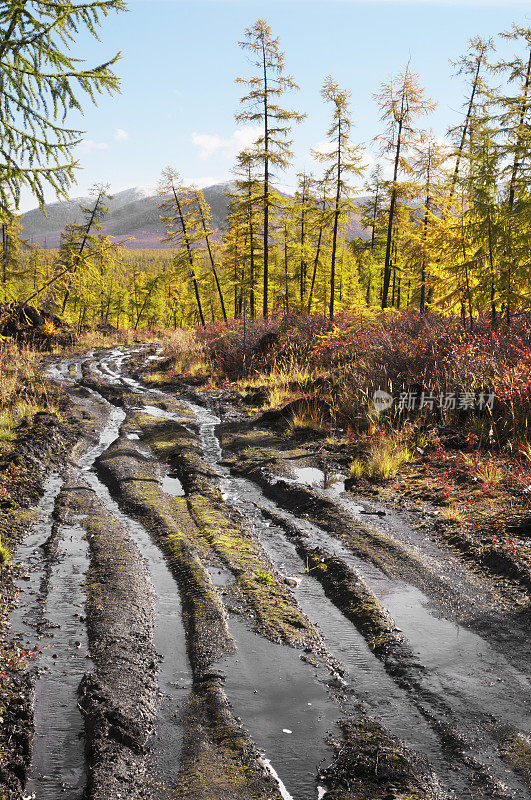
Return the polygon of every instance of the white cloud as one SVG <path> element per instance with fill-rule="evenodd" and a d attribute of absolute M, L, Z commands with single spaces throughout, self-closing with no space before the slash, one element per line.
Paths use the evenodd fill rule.
<path fill-rule="evenodd" d="M 335 143 L 325 140 L 318 142 L 313 146 L 312 150 L 320 154 L 330 154 L 334 151 L 336 147 Z"/>
<path fill-rule="evenodd" d="M 119 128 L 118 127 L 115 131 L 114 135 L 114 139 L 118 141 L 124 141 L 129 139 L 129 134 L 126 130 Z"/>
<path fill-rule="evenodd" d="M 221 153 L 226 158 L 233 158 L 241 151 L 253 145 L 259 137 L 261 133 L 261 128 L 257 126 L 248 126 L 241 129 L 236 129 L 229 138 L 224 139 L 215 134 L 206 134 L 192 133 L 192 142 L 199 150 L 199 157 L 203 160 L 207 160 L 217 153 Z"/>
<path fill-rule="evenodd" d="M 92 139 L 85 139 L 80 143 L 79 148 L 82 152 L 89 153 L 95 150 L 108 150 L 108 144 L 104 142 L 97 142 Z"/>

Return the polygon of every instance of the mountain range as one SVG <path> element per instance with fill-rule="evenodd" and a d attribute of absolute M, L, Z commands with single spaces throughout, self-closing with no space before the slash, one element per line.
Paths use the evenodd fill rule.
<path fill-rule="evenodd" d="M 169 246 L 159 241 L 165 232 L 164 227 L 160 220 L 160 196 L 135 187 L 117 193 L 106 204 L 109 211 L 103 222 L 103 227 L 106 234 L 119 240 L 128 239 L 126 245 L 130 248 L 163 248 Z M 59 246 L 61 233 L 68 223 L 80 222 L 82 218 L 80 205 L 92 206 L 94 198 L 87 196 L 45 205 L 46 213 L 37 208 L 26 212 L 22 217 L 23 230 L 22 237 L 30 243 L 38 243 L 47 248 L 55 248 Z M 229 198 L 227 193 L 232 187 L 230 181 L 213 185 L 202 190 L 212 212 L 212 223 L 215 228 L 224 228 L 227 220 Z M 370 234 L 360 223 L 359 214 L 351 214 L 347 234 L 348 239 L 359 237 L 366 239 Z"/>

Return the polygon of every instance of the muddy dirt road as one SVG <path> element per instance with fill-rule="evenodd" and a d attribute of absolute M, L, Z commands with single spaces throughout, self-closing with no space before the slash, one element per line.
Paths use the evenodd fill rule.
<path fill-rule="evenodd" d="M 183 798 L 187 800 L 369 799 L 373 800 L 531 798 L 527 599 L 521 585 L 498 581 L 465 566 L 453 553 L 391 510 L 371 507 L 345 490 L 342 475 L 325 475 L 288 440 L 228 407 L 219 393 L 160 391 L 135 376 L 158 352 L 119 347 L 59 361 L 49 368 L 50 381 L 60 382 L 87 428 L 68 462 L 47 481 L 32 534 L 20 546 L 14 559 L 22 569 L 19 604 L 10 617 L 10 635 L 41 655 L 34 662 L 34 737 L 25 798 L 47 799 Z"/>

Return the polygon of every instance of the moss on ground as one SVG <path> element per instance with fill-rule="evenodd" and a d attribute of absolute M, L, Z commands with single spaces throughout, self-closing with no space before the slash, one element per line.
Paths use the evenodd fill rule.
<path fill-rule="evenodd" d="M 181 766 L 173 797 L 178 800 L 279 800 L 280 796 L 277 785 L 268 773 L 260 767 L 258 755 L 247 734 L 231 715 L 225 695 L 216 680 L 205 681 L 190 697 L 184 715 L 186 730 Z"/>
<path fill-rule="evenodd" d="M 527 784 L 531 786 L 531 737 L 522 733 L 516 733 L 505 740 L 500 749 L 503 758 L 522 775 Z"/>
<path fill-rule="evenodd" d="M 200 481 L 201 491 L 195 489 L 186 497 L 172 497 L 163 492 L 151 467 L 134 456 L 135 442 L 121 440 L 113 445 L 99 462 L 100 468 L 118 488 L 134 511 L 163 545 L 168 558 L 173 560 L 183 544 L 193 547 L 201 558 L 223 563 L 235 574 L 235 585 L 231 592 L 243 605 L 243 609 L 251 614 L 258 632 L 275 642 L 283 642 L 297 646 L 311 646 L 318 636 L 317 632 L 296 604 L 291 593 L 252 533 L 241 524 L 236 524 L 223 509 L 219 493 L 206 482 Z M 183 441 L 171 440 L 171 428 L 142 414 L 140 422 L 145 424 L 149 433 L 145 440 L 158 456 L 172 454 L 172 465 L 185 456 L 181 449 Z M 266 573 L 272 577 L 266 584 L 258 582 L 255 577 Z M 198 482 L 189 480 L 195 487 Z M 197 475 L 192 468 L 190 474 Z"/>
<path fill-rule="evenodd" d="M 434 800 L 441 797 L 440 791 L 427 766 L 420 757 L 413 753 L 375 721 L 367 717 L 341 721 L 342 740 L 334 740 L 335 756 L 332 766 L 322 771 L 321 776 L 328 785 L 327 800 L 393 800 Z"/>

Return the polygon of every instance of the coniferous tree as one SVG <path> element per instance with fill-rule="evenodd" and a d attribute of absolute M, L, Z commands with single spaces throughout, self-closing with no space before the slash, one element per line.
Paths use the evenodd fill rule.
<path fill-rule="evenodd" d="M 459 175 L 460 166 L 468 135 L 473 114 L 474 105 L 483 85 L 482 72 L 487 64 L 487 54 L 494 49 L 494 43 L 492 39 L 485 40 L 480 37 L 472 37 L 469 42 L 469 49 L 466 55 L 451 63 L 457 67 L 457 74 L 465 74 L 470 82 L 470 92 L 465 119 L 462 125 L 452 130 L 451 133 L 460 137 L 455 153 L 455 164 L 450 189 L 450 195 L 453 195 Z"/>
<path fill-rule="evenodd" d="M 378 265 L 378 252 L 381 242 L 383 203 L 385 195 L 385 183 L 383 177 L 383 170 L 381 164 L 377 164 L 371 173 L 369 181 L 365 183 L 364 188 L 368 193 L 368 198 L 363 201 L 360 208 L 360 216 L 363 226 L 371 231 L 371 237 L 368 249 L 364 247 L 360 249 L 360 267 L 364 274 L 364 281 L 366 289 L 366 303 L 370 305 L 371 297 L 375 284 L 376 272 Z"/>
<path fill-rule="evenodd" d="M 95 199 L 91 206 L 80 206 L 83 219 L 81 223 L 72 223 L 66 226 L 65 232 L 63 233 L 58 262 L 58 266 L 64 276 L 65 290 L 61 309 L 61 313 L 64 314 L 70 293 L 70 281 L 82 263 L 88 249 L 89 253 L 92 245 L 97 241 L 97 236 L 102 227 L 100 222 L 109 213 L 107 208 L 104 204 L 106 200 L 112 199 L 112 196 L 108 194 L 109 186 L 101 184 L 94 187 L 91 192 Z"/>
<path fill-rule="evenodd" d="M 124 0 L 92 0 L 80 3 L 71 3 L 64 0 L 5 0 L 0 8 L 0 211 L 4 214 L 13 206 L 18 207 L 21 187 L 29 188 L 42 206 L 46 184 L 60 196 L 65 196 L 68 188 L 72 185 L 77 164 L 72 154 L 73 147 L 79 142 L 82 132 L 63 125 L 70 109 L 82 110 L 84 96 L 93 104 L 102 92 L 115 92 L 119 81 L 112 70 L 120 54 L 103 64 L 92 68 L 83 68 L 80 61 L 71 54 L 71 47 L 83 27 L 97 39 L 100 22 L 111 12 L 125 10 Z"/>
<path fill-rule="evenodd" d="M 407 157 L 409 148 L 417 140 L 420 132 L 413 126 L 417 117 L 427 115 L 436 107 L 432 101 L 426 98 L 417 76 L 409 69 L 409 63 L 403 73 L 381 84 L 380 92 L 375 95 L 381 114 L 382 121 L 386 124 L 385 133 L 375 138 L 381 142 L 383 153 L 393 155 L 393 174 L 387 226 L 386 247 L 381 305 L 385 309 L 388 304 L 388 295 L 391 276 L 391 264 L 396 205 L 399 192 L 398 176 L 400 172 L 409 173 L 410 167 Z"/>
<path fill-rule="evenodd" d="M 349 114 L 349 102 L 350 92 L 340 89 L 338 84 L 331 76 L 327 76 L 324 81 L 321 94 L 324 100 L 332 105 L 332 120 L 327 136 L 333 148 L 325 153 L 314 151 L 314 156 L 320 161 L 328 164 L 325 174 L 325 181 L 334 186 L 334 196 L 332 208 L 333 231 L 331 261 L 329 315 L 332 320 L 334 316 L 336 270 L 336 259 L 338 239 L 339 221 L 342 212 L 347 213 L 352 210 L 352 187 L 347 181 L 352 175 L 359 176 L 362 172 L 360 148 L 350 143 L 351 120 Z"/>
<path fill-rule="evenodd" d="M 205 325 L 204 312 L 199 290 L 198 278 L 194 253 L 196 241 L 188 224 L 189 214 L 190 190 L 182 186 L 178 173 L 172 167 L 168 167 L 163 170 L 159 187 L 159 191 L 165 198 L 160 205 L 162 209 L 161 219 L 166 227 L 166 236 L 161 240 L 170 242 L 177 247 L 174 259 L 174 265 L 176 272 L 185 276 L 186 283 L 192 286 L 196 304 L 198 316 L 201 326 Z"/>
<path fill-rule="evenodd" d="M 423 207 L 421 218 L 418 214 L 411 214 L 409 247 L 410 263 L 418 268 L 417 276 L 412 276 L 414 286 L 419 285 L 418 303 L 421 314 L 425 314 L 434 283 L 433 268 L 434 270 L 431 229 L 434 220 L 440 215 L 441 207 L 440 199 L 445 175 L 443 168 L 448 158 L 448 151 L 431 132 L 421 138 L 412 157 L 411 166 L 415 181 L 412 185 L 412 199 L 422 199 Z"/>
<path fill-rule="evenodd" d="M 505 185 L 506 197 L 501 214 L 503 243 L 502 258 L 502 271 L 505 299 L 505 318 L 509 326 L 514 307 L 530 300 L 520 293 L 529 291 L 531 270 L 528 257 L 531 208 L 531 29 L 514 25 L 511 31 L 502 33 L 503 38 L 517 42 L 524 41 L 523 53 L 515 55 L 511 60 L 499 62 L 495 68 L 506 80 L 509 93 L 494 96 L 494 103 L 498 108 L 500 144 L 505 156 L 502 175 Z"/>
<path fill-rule="evenodd" d="M 199 190 L 193 190 L 195 202 L 191 215 L 188 220 L 188 228 L 192 227 L 198 230 L 198 236 L 203 237 L 205 246 L 207 250 L 212 273 L 220 302 L 221 309 L 224 321 L 227 322 L 227 316 L 223 294 L 220 279 L 214 257 L 214 240 L 217 232 L 211 227 L 212 215 L 211 210 L 204 198 L 203 192 Z"/>
<path fill-rule="evenodd" d="M 21 261 L 21 248 L 22 242 L 20 238 L 20 234 L 22 229 L 22 224 L 18 218 L 11 214 L 7 214 L 4 221 L 0 223 L 1 236 L 0 241 L 0 276 L 2 287 L 3 301 L 6 302 L 14 298 L 12 283 L 15 278 L 19 276 L 22 268 Z"/>
<path fill-rule="evenodd" d="M 316 191 L 320 194 L 320 198 L 316 205 L 316 220 L 315 224 L 317 231 L 317 239 L 313 261 L 312 277 L 308 297 L 307 309 L 309 314 L 311 312 L 319 265 L 320 265 L 326 241 L 327 227 L 329 221 L 328 202 L 329 189 L 326 179 L 321 180 L 323 181 L 318 182 Z"/>
<path fill-rule="evenodd" d="M 257 303 L 258 268 L 262 245 L 259 239 L 262 221 L 263 199 L 261 183 L 256 173 L 256 158 L 252 148 L 239 153 L 234 171 L 236 179 L 236 192 L 231 195 L 232 230 L 238 229 L 240 241 L 239 255 L 243 262 L 249 300 L 250 318 L 254 319 L 256 315 Z"/>
<path fill-rule="evenodd" d="M 257 69 L 257 73 L 249 79 L 237 78 L 237 82 L 241 83 L 248 87 L 249 93 L 240 100 L 246 109 L 235 117 L 238 121 L 260 123 L 263 127 L 263 132 L 257 141 L 257 147 L 252 152 L 256 161 L 262 164 L 263 170 L 263 315 L 268 316 L 269 280 L 269 219 L 271 203 L 271 194 L 270 183 L 273 169 L 285 169 L 292 156 L 290 149 L 292 142 L 289 138 L 291 122 L 301 122 L 306 115 L 280 107 L 277 100 L 287 91 L 299 88 L 291 77 L 284 72 L 285 54 L 280 50 L 278 37 L 273 39 L 271 29 L 264 19 L 259 19 L 254 25 L 245 31 L 245 38 L 239 45 L 250 54 L 253 66 Z"/>

